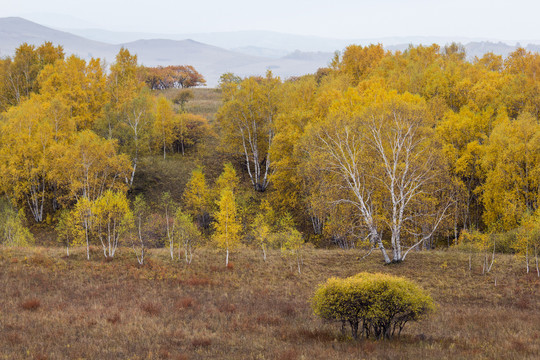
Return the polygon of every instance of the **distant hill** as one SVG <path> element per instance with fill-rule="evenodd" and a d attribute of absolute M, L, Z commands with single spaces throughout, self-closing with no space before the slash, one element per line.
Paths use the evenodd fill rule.
<path fill-rule="evenodd" d="M 46 41 L 51 41 L 56 45 L 61 44 L 67 54 L 75 54 L 83 58 L 88 59 L 92 57 L 100 57 L 112 59 L 116 51 L 117 47 L 104 43 L 87 39 L 67 32 L 55 30 L 21 18 L 13 17 L 7 18 L 0 18 L 0 56 L 9 56 L 13 54 L 15 49 L 22 43 L 26 42 L 30 44 L 40 45 Z"/>
<path fill-rule="evenodd" d="M 372 43 L 382 43 L 389 51 L 406 50 L 410 44 L 430 45 L 435 42 L 442 46 L 452 42 L 452 38 L 422 37 L 398 37 L 375 39 L 335 39 L 287 34 L 265 31 L 251 31 L 182 35 L 109 32 L 104 30 L 77 30 L 78 35 L 68 32 L 54 29 L 20 18 L 0 18 L 0 56 L 10 56 L 21 43 L 25 42 L 36 45 L 49 41 L 63 46 L 67 54 L 75 54 L 87 60 L 93 57 L 103 58 L 108 64 L 113 62 L 116 54 L 122 46 L 138 55 L 139 62 L 147 66 L 168 65 L 192 65 L 206 77 L 209 88 L 216 86 L 221 75 L 226 72 L 232 72 L 240 76 L 263 75 L 269 68 L 275 75 L 286 78 L 315 72 L 318 68 L 327 66 L 333 56 L 334 51 L 340 51 L 350 44 L 366 45 Z M 505 56 L 517 48 L 514 44 L 510 45 L 502 42 L 482 41 L 475 39 L 456 38 L 455 41 L 460 41 L 465 44 L 468 58 L 472 60 L 476 56 L 481 57 L 486 51 Z M 540 51 L 540 45 L 526 45 L 529 51 Z M 95 40 L 90 40 L 80 34 L 86 34 Z"/>
<path fill-rule="evenodd" d="M 303 58 L 297 54 L 294 58 L 277 58 L 273 56 L 257 56 L 229 50 L 188 39 L 179 40 L 157 39 L 140 40 L 118 44 L 110 44 L 89 39 L 63 31 L 55 30 L 21 18 L 0 18 L 0 56 L 11 56 L 21 43 L 26 42 L 37 46 L 46 41 L 50 41 L 57 45 L 62 45 L 67 54 L 75 54 L 87 60 L 93 57 L 104 58 L 108 64 L 112 63 L 120 48 L 125 47 L 132 53 L 137 54 L 139 62 L 147 66 L 168 65 L 192 65 L 206 77 L 208 86 L 212 87 L 217 85 L 220 75 L 226 72 L 233 72 L 239 76 L 262 75 L 270 68 L 277 75 L 285 78 L 314 72 L 320 67 L 326 66 L 330 59 L 320 55 L 316 57 L 310 56 Z"/>

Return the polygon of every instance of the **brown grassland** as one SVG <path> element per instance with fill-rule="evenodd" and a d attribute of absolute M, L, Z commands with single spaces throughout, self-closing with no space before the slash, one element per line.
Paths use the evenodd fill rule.
<path fill-rule="evenodd" d="M 124 248 L 113 261 L 107 262 L 100 257 L 99 249 L 95 248 L 90 261 L 84 260 L 84 249 L 75 249 L 69 258 L 62 249 L 37 247 L 28 249 L 0 248 L 0 359 L 356 359 L 364 358 L 377 359 L 523 359 L 540 357 L 540 282 L 535 273 L 526 274 L 521 261 L 512 256 L 499 255 L 490 275 L 482 275 L 480 258 L 473 262 L 472 272 L 468 268 L 468 255 L 460 252 L 416 252 L 402 264 L 383 266 L 377 253 L 362 261 L 360 251 L 323 250 L 311 249 L 305 251 L 303 273 L 298 275 L 294 266 L 277 251 L 271 252 L 266 264 L 258 251 L 247 249 L 236 250 L 231 257 L 234 264 L 226 269 L 224 265 L 224 254 L 212 249 L 199 249 L 191 266 L 177 260 L 172 261 L 165 249 L 151 249 L 146 265 L 139 267 L 129 249 Z M 337 324 L 326 323 L 312 315 L 309 300 L 317 285 L 330 276 L 348 276 L 362 271 L 381 272 L 404 276 L 414 280 L 431 293 L 438 305 L 436 313 L 421 322 L 407 325 L 401 337 L 383 341 L 364 340 L 356 341 L 341 337 Z"/>

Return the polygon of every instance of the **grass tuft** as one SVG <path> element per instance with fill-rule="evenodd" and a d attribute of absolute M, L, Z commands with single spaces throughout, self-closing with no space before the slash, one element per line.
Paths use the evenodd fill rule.
<path fill-rule="evenodd" d="M 160 315 L 161 311 L 161 307 L 160 304 L 152 302 L 146 302 L 142 304 L 141 304 L 140 308 L 146 313 L 149 315 L 153 316 L 157 316 Z"/>
<path fill-rule="evenodd" d="M 211 339 L 207 338 L 194 338 L 191 342 L 192 346 L 196 348 L 203 347 L 207 347 L 211 345 L 212 343 Z"/>

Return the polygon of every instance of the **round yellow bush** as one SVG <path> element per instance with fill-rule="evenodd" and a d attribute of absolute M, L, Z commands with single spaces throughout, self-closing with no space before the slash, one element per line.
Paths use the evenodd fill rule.
<path fill-rule="evenodd" d="M 380 338 L 389 338 L 397 334 L 399 335 L 407 322 L 416 321 L 426 316 L 435 309 L 435 305 L 431 297 L 417 285 L 413 282 L 404 278 L 378 273 L 373 274 L 367 273 L 361 273 L 345 279 L 331 278 L 318 287 L 312 300 L 312 306 L 315 314 L 324 319 L 341 322 L 343 332 L 347 323 L 351 326 L 352 337 L 356 339 L 360 336 Z"/>

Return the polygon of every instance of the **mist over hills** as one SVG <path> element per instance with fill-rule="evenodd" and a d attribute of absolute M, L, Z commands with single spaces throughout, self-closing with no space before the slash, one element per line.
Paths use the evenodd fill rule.
<path fill-rule="evenodd" d="M 146 66 L 169 65 L 192 65 L 206 77 L 209 88 L 217 85 L 220 75 L 226 72 L 232 72 L 240 76 L 262 75 L 270 68 L 275 75 L 286 78 L 315 72 L 318 68 L 327 66 L 335 51 L 340 51 L 350 44 L 367 45 L 373 43 L 382 43 L 385 48 L 392 51 L 408 49 L 409 45 L 428 45 L 436 43 L 442 46 L 455 41 L 464 44 L 469 60 L 489 52 L 506 56 L 520 45 L 485 39 L 434 37 L 391 37 L 375 39 L 337 39 L 287 34 L 267 31 L 247 31 L 197 34 L 160 34 L 117 32 L 95 29 L 73 29 L 66 31 L 51 28 L 18 17 L 0 18 L 0 56 L 11 56 L 19 45 L 24 42 L 39 45 L 46 41 L 63 46 L 66 54 L 75 54 L 87 60 L 92 57 L 104 59 L 108 64 L 112 63 L 120 48 L 124 47 L 138 56 L 139 62 Z M 529 44 L 523 47 L 530 51 L 540 51 L 540 45 Z"/>
<path fill-rule="evenodd" d="M 315 72 L 318 68 L 326 66 L 332 57 L 332 53 L 318 53 L 316 57 L 310 54 L 306 56 L 280 57 L 269 56 L 263 53 L 256 57 L 257 47 L 252 47 L 252 54 L 248 54 L 202 43 L 191 39 L 176 40 L 172 39 L 146 39 L 114 44 L 89 39 L 63 31 L 52 29 L 21 18 L 0 18 L 0 56 L 12 56 L 19 45 L 25 42 L 35 45 L 39 45 L 46 41 L 50 41 L 57 45 L 63 45 L 66 54 L 75 54 L 87 60 L 93 57 L 98 57 L 111 64 L 121 47 L 125 47 L 131 52 L 137 54 L 140 63 L 147 66 L 168 65 L 192 65 L 206 78 L 208 87 L 216 86 L 221 75 L 226 72 L 232 72 L 240 76 L 258 75 L 263 74 L 270 68 L 276 75 L 285 78 Z"/>

